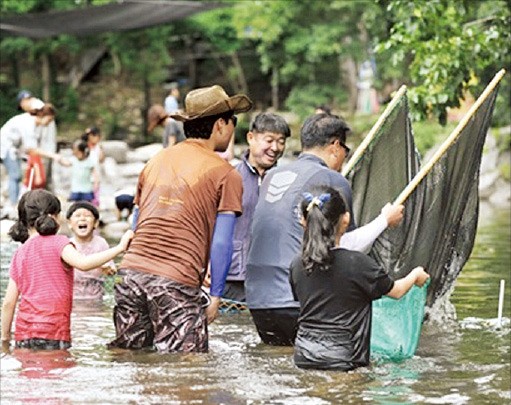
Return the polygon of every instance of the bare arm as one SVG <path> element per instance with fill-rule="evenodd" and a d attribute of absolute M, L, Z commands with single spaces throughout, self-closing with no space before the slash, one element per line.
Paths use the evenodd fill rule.
<path fill-rule="evenodd" d="M 418 285 L 416 286 L 422 287 L 430 277 L 424 270 L 421 266 L 415 268 L 405 277 L 395 281 L 392 289 L 386 295 L 390 297 L 395 299 L 399 299 L 403 296 L 410 290 L 413 285 Z"/>
<path fill-rule="evenodd" d="M 97 188 L 99 184 L 99 176 L 98 171 L 94 166 L 92 169 L 92 177 L 94 188 Z"/>
<path fill-rule="evenodd" d="M 11 339 L 11 329 L 18 298 L 19 296 L 19 292 L 17 286 L 15 282 L 11 277 L 9 280 L 2 306 L 1 327 L 1 338 L 2 342 L 9 342 Z"/>
<path fill-rule="evenodd" d="M 103 149 L 101 145 L 102 144 L 98 144 L 99 151 L 98 155 L 98 159 L 99 163 L 103 163 L 105 159 L 105 154 Z"/>
<path fill-rule="evenodd" d="M 48 152 L 39 148 L 30 148 L 25 150 L 28 153 L 34 153 L 47 158 L 53 159 L 59 161 L 61 157 L 59 154 L 51 152 Z"/>
<path fill-rule="evenodd" d="M 64 262 L 73 267 L 83 271 L 88 271 L 99 267 L 127 249 L 128 245 L 134 234 L 132 230 L 128 230 L 123 235 L 118 245 L 104 251 L 88 255 L 84 255 L 76 250 L 74 246 L 70 244 L 66 245 L 62 251 L 61 257 Z"/>

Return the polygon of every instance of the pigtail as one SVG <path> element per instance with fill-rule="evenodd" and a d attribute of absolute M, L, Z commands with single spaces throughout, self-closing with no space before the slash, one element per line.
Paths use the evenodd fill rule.
<path fill-rule="evenodd" d="M 55 235 L 58 231 L 59 225 L 55 218 L 43 212 L 35 221 L 34 226 L 38 233 L 43 236 L 50 235 Z"/>
<path fill-rule="evenodd" d="M 61 209 L 61 205 L 59 199 L 51 193 L 42 189 L 38 189 L 25 192 L 18 203 L 18 219 L 9 231 L 9 236 L 15 241 L 24 243 L 29 237 L 29 229 L 34 227 L 40 235 L 55 235 L 58 231 L 59 225 L 54 216 L 58 215 Z"/>

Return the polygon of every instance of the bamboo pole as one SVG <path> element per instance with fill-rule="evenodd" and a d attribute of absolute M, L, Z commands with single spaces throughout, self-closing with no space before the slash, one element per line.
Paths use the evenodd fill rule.
<path fill-rule="evenodd" d="M 387 119 L 395 107 L 398 101 L 406 91 L 407 89 L 406 85 L 402 85 L 398 90 L 391 101 L 387 106 L 382 115 L 378 119 L 364 139 L 358 147 L 351 158 L 348 162 L 343 168 L 342 173 L 345 177 L 348 175 L 360 158 L 373 139 L 376 133 L 382 125 L 385 119 Z"/>
<path fill-rule="evenodd" d="M 469 121 L 482 104 L 500 81 L 506 72 L 505 69 L 501 69 L 495 76 L 483 92 L 462 119 L 454 130 L 442 144 L 429 161 L 425 164 L 401 193 L 394 202 L 394 204 L 403 204 L 404 202 L 415 189 L 425 176 L 429 173 L 433 166 L 443 155 L 447 150 L 456 140 Z"/>

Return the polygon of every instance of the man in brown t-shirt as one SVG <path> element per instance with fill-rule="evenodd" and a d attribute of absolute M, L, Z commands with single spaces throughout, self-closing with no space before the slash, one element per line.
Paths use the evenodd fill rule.
<path fill-rule="evenodd" d="M 183 122 L 187 140 L 161 151 L 148 162 L 140 175 L 134 203 L 139 207 L 135 235 L 120 265 L 126 272 L 123 282 L 116 286 L 114 316 L 117 337 L 109 347 L 135 348 L 153 347 L 162 352 L 206 352 L 208 348 L 207 325 L 216 318 L 232 253 L 232 236 L 236 218 L 242 211 L 242 179 L 234 168 L 215 153 L 226 149 L 233 134 L 237 119 L 235 113 L 248 111 L 253 103 L 244 95 L 228 96 L 219 85 L 190 91 L 185 100 L 185 113 L 171 115 L 175 119 Z M 211 302 L 205 304 L 200 291 L 208 261 L 211 267 Z"/>

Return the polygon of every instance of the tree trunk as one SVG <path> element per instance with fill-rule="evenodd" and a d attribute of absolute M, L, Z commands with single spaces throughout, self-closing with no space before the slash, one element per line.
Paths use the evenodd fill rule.
<path fill-rule="evenodd" d="M 278 111 L 279 107 L 279 74 L 278 69 L 275 65 L 272 69 L 271 84 L 272 106 L 272 108 Z"/>
<path fill-rule="evenodd" d="M 241 62 L 238 54 L 235 50 L 231 55 L 231 59 L 237 71 L 237 76 L 239 87 L 242 93 L 247 94 L 248 94 L 248 86 Z"/>
<path fill-rule="evenodd" d="M 355 60 L 351 57 L 344 58 L 340 57 L 339 58 L 340 80 L 348 90 L 349 97 L 348 100 L 349 106 L 348 106 L 350 114 L 352 115 L 355 113 L 357 105 L 358 88 L 357 87 L 357 66 Z"/>
<path fill-rule="evenodd" d="M 235 79 L 234 81 L 233 79 L 229 73 L 228 69 L 226 68 L 224 63 L 222 61 L 218 53 L 212 51 L 211 55 L 225 79 L 230 85 L 235 93 L 239 92 L 239 88 L 238 84 Z"/>
<path fill-rule="evenodd" d="M 148 77 L 148 73 L 146 69 L 143 74 L 144 75 L 143 80 L 144 105 L 142 110 L 143 124 L 143 128 L 144 140 L 147 140 L 148 136 L 147 127 L 148 122 L 147 121 L 147 113 L 150 107 L 151 100 L 150 91 L 150 85 Z"/>
<path fill-rule="evenodd" d="M 50 68 L 50 64 L 49 55 L 45 53 L 41 55 L 42 67 L 42 74 L 43 88 L 43 92 L 42 97 L 45 102 L 49 102 L 50 100 L 51 79 Z"/>
<path fill-rule="evenodd" d="M 11 69 L 13 80 L 14 85 L 16 89 L 20 89 L 20 80 L 19 65 L 16 57 L 11 56 L 10 59 L 11 65 Z"/>

